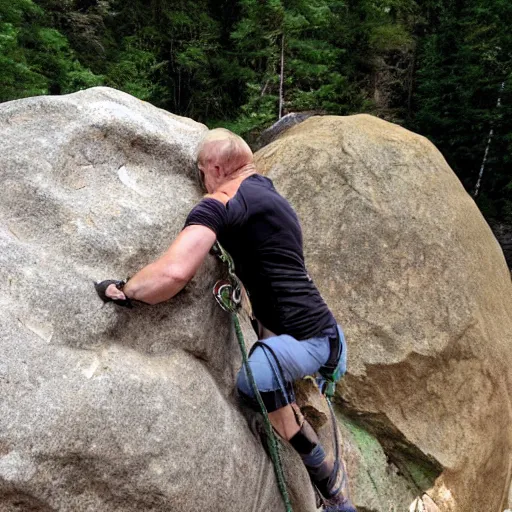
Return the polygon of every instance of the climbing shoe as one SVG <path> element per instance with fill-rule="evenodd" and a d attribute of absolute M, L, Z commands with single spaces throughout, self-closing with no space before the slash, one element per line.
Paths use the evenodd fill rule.
<path fill-rule="evenodd" d="M 326 500 L 324 500 L 324 512 L 357 512 L 356 508 L 355 508 L 350 499 L 346 499 L 340 496 L 341 500 L 337 497 Z"/>
<path fill-rule="evenodd" d="M 344 464 L 339 460 L 335 462 L 331 477 L 316 485 L 321 493 L 324 509 L 325 512 L 358 512 L 349 497 L 348 486 Z"/>

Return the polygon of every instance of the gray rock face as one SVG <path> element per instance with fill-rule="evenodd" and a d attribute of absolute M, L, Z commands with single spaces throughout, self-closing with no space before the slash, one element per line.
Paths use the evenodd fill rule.
<path fill-rule="evenodd" d="M 308 270 L 345 330 L 349 347 L 349 365 L 340 396 L 351 419 L 343 428 L 353 447 L 349 460 L 356 504 L 371 511 L 408 510 L 415 496 L 429 495 L 441 511 L 476 512 L 501 512 L 506 506 L 511 475 L 511 449 L 512 285 L 503 254 L 488 225 L 439 152 L 426 139 L 385 121 L 365 115 L 342 117 L 313 117 L 292 128 L 257 153 L 257 164 L 296 208 L 303 226 Z M 409 491 L 397 479 L 407 477 Z"/>
<path fill-rule="evenodd" d="M 211 257 L 190 285 L 170 303 L 152 307 L 141 305 L 130 311 L 100 302 L 92 286 L 94 280 L 127 277 L 162 253 L 181 229 L 187 213 L 201 195 L 195 183 L 193 167 L 196 146 L 207 128 L 190 120 L 171 115 L 123 93 L 102 87 L 62 97 L 39 97 L 0 105 L 0 354 L 0 510 L 92 512 L 179 511 L 278 511 L 283 509 L 271 465 L 258 439 L 252 434 L 233 399 L 233 382 L 240 363 L 228 316 L 215 305 L 210 291 L 221 270 Z M 288 460 L 297 473 L 297 490 L 291 490 L 300 511 L 312 510 L 312 495 L 299 459 L 291 454 Z"/>

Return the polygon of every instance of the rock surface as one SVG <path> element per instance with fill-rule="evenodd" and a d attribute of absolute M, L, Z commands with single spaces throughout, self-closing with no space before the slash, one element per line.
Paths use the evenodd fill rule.
<path fill-rule="evenodd" d="M 270 462 L 259 441 L 250 430 L 233 395 L 234 376 L 240 363 L 229 320 L 211 300 L 211 287 L 221 271 L 211 257 L 193 281 L 172 303 L 126 311 L 98 301 L 91 281 L 130 275 L 160 254 L 178 233 L 190 208 L 200 197 L 193 169 L 194 153 L 206 127 L 160 110 L 115 90 L 97 88 L 67 96 L 33 98 L 0 105 L 0 283 L 0 511 L 100 511 L 104 512 L 167 511 L 283 511 Z M 355 501 L 364 512 L 420 510 L 501 512 L 506 505 L 510 480 L 510 446 L 511 284 L 501 251 L 473 203 L 437 151 L 425 139 L 369 116 L 312 118 L 288 131 L 258 153 L 258 162 L 297 209 L 303 222 L 309 269 L 346 331 L 350 347 L 349 373 L 340 391 L 340 426 Z M 285 446 L 284 459 L 295 512 L 312 512 L 315 508 L 309 480 L 296 453 Z M 319 429 L 321 438 L 329 444 L 328 412 L 307 381 L 297 391 L 304 412 Z"/>
<path fill-rule="evenodd" d="M 346 439 L 352 450 L 349 460 L 355 502 L 361 509 L 381 512 L 408 510 L 416 495 L 441 511 L 474 512 L 501 512 L 506 507 L 511 475 L 511 449 L 512 285 L 502 251 L 474 203 L 434 146 L 422 137 L 369 115 L 313 117 L 290 129 L 257 153 L 257 163 L 295 207 L 303 224 L 307 262 L 310 273 L 346 331 L 349 347 L 349 369 L 339 396 L 347 419 L 343 424 Z"/>
<path fill-rule="evenodd" d="M 228 317 L 215 304 L 210 291 L 221 270 L 211 257 L 187 289 L 170 303 L 152 307 L 141 305 L 130 311 L 100 302 L 92 286 L 93 280 L 127 277 L 159 255 L 180 231 L 187 213 L 200 196 L 193 170 L 196 146 L 207 128 L 190 120 L 171 115 L 123 93 L 101 87 L 62 97 L 41 97 L 0 104 L 0 284 L 0 511 L 132 512 L 147 511 L 283 511 L 271 464 L 257 438 L 253 435 L 233 398 L 234 376 L 241 361 Z M 314 510 L 310 483 L 297 455 L 286 456 L 294 496 L 297 512 Z"/>

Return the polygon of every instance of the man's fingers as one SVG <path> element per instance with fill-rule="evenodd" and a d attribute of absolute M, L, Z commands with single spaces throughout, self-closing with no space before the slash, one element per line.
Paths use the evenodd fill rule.
<path fill-rule="evenodd" d="M 100 282 L 96 282 L 94 285 L 97 293 L 100 298 L 104 303 L 113 301 L 116 305 L 129 308 L 133 308 L 131 301 L 125 295 L 118 287 L 122 287 L 125 283 L 124 281 L 110 280 L 105 280 Z"/>
<path fill-rule="evenodd" d="M 126 300 L 126 296 L 125 295 L 122 291 L 117 288 L 115 284 L 110 284 L 105 291 L 105 295 L 110 298 L 112 299 L 119 300 Z"/>

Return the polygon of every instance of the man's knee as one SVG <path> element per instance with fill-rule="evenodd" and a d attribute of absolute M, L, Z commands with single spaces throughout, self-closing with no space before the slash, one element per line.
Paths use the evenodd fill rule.
<path fill-rule="evenodd" d="M 253 378 L 253 382 L 252 384 L 244 365 L 239 371 L 237 376 L 236 385 L 237 388 L 242 397 L 251 400 L 256 401 L 256 397 L 254 387 L 255 386 L 261 394 L 262 394 L 274 388 L 270 372 L 272 370 L 260 364 L 255 364 L 251 361 L 249 361 L 249 365 Z"/>
<path fill-rule="evenodd" d="M 248 377 L 243 367 L 239 371 L 237 376 L 236 385 L 238 392 L 244 397 L 254 398 L 254 393 L 251 385 L 250 385 Z"/>
<path fill-rule="evenodd" d="M 259 365 L 254 365 L 249 362 L 255 385 L 268 412 L 273 412 L 295 401 L 292 382 L 279 381 L 273 377 L 272 368 Z M 250 406 L 256 410 L 260 409 L 256 394 L 245 369 L 242 367 L 238 374 L 236 384 L 239 394 Z"/>

